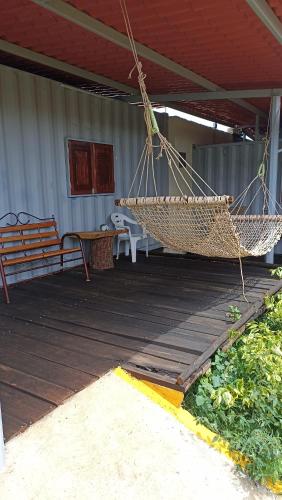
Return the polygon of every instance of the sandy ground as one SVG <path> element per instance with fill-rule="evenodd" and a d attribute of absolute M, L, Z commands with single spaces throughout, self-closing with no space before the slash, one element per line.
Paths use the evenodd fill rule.
<path fill-rule="evenodd" d="M 6 470 L 0 474 L 0 500 L 62 500 L 66 499 L 85 500 L 153 500 L 200 499 L 235 500 L 273 499 L 278 497 L 261 488 L 257 488 L 251 481 L 236 472 L 234 466 L 222 455 L 201 441 L 171 416 L 114 374 L 110 373 L 74 397 L 22 434 L 8 443 L 6 455 Z"/>

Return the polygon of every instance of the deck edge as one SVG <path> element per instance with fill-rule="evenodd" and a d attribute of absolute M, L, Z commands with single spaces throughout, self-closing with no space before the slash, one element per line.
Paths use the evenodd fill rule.
<path fill-rule="evenodd" d="M 225 351 L 242 335 L 249 321 L 257 318 L 267 310 L 264 302 L 265 296 L 271 296 L 279 292 L 282 288 L 282 280 L 280 280 L 272 286 L 265 295 L 262 300 L 255 302 L 247 312 L 236 322 L 230 325 L 232 329 L 238 331 L 238 334 L 232 339 L 228 339 L 228 330 L 227 330 L 217 338 L 213 344 L 198 358 L 195 361 L 188 369 L 180 374 L 176 382 L 183 387 L 185 392 L 187 391 L 192 384 L 196 381 L 198 377 L 206 372 L 210 366 L 211 362 L 211 358 L 216 351 L 218 349 L 223 347 Z"/>

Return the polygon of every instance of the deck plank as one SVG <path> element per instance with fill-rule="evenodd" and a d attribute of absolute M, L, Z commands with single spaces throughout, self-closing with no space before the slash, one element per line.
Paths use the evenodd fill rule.
<path fill-rule="evenodd" d="M 186 315 L 182 322 L 179 322 L 180 317 L 176 315 L 165 314 L 160 310 L 141 304 L 129 302 L 119 297 L 107 297 L 107 301 L 101 293 L 97 297 L 97 294 L 92 294 L 90 289 L 87 299 L 82 302 L 85 309 L 89 308 L 98 312 L 110 314 L 116 318 L 121 317 L 131 318 L 131 320 L 143 320 L 150 324 L 155 328 L 158 328 L 153 325 L 163 325 L 171 328 L 176 327 L 182 329 L 211 334 L 218 335 L 220 330 L 225 329 L 225 323 L 218 320 L 207 319 L 199 317 L 191 319 Z M 54 284 L 48 284 L 50 289 L 45 292 L 44 299 L 48 301 L 50 297 L 56 296 L 57 304 L 64 305 L 70 307 L 74 307 L 74 302 L 70 303 L 69 297 L 71 297 L 69 287 L 66 293 L 61 285 L 59 290 L 54 290 Z M 40 289 L 34 289 L 30 292 L 36 296 Z M 81 297 L 85 297 L 85 292 L 82 293 Z M 49 305 L 48 312 L 51 310 Z M 54 307 L 59 307 L 54 304 Z"/>
<path fill-rule="evenodd" d="M 24 373 L 19 370 L 0 363 L 0 380 L 7 385 L 43 399 L 48 402 L 57 405 L 72 395 L 73 391 L 62 387 L 56 384 L 47 381 L 36 376 Z"/>
<path fill-rule="evenodd" d="M 28 316 L 34 321 L 40 311 L 40 321 L 44 323 L 45 317 L 57 320 L 66 320 L 70 323 L 80 326 L 85 326 L 119 335 L 126 335 L 129 337 L 140 339 L 144 341 L 150 341 L 154 343 L 156 338 L 158 343 L 165 345 L 174 346 L 189 350 L 189 343 L 191 343 L 191 349 L 202 350 L 201 346 L 205 345 L 217 335 L 199 332 L 192 330 L 166 327 L 162 325 L 153 325 L 149 322 L 135 319 L 133 323 L 131 318 L 124 318 L 116 317 L 109 313 L 103 313 L 96 311 L 91 315 L 90 310 L 84 311 L 83 306 L 79 307 L 62 308 L 57 303 L 50 316 L 43 313 L 37 305 L 36 299 L 33 303 L 37 310 Z"/>
<path fill-rule="evenodd" d="M 11 341 L 10 346 L 6 343 L 4 348 L 4 343 L 0 342 L 1 347 L 0 354 L 0 362 L 5 365 L 18 370 L 23 374 L 27 374 L 44 379 L 46 381 L 54 384 L 58 384 L 68 390 L 75 392 L 91 383 L 95 378 L 91 375 L 69 367 L 42 358 L 38 358 L 30 354 L 25 352 L 21 349 L 17 349 L 15 343 Z"/>
<path fill-rule="evenodd" d="M 28 426 L 28 424 L 20 419 L 20 418 L 15 417 L 7 412 L 2 410 L 3 432 L 4 430 L 4 440 L 7 441 L 21 432 L 23 432 Z"/>
<path fill-rule="evenodd" d="M 5 318 L 5 323 L 3 323 L 3 317 L 1 317 L 2 323 L 2 332 L 7 332 L 4 324 L 9 325 L 10 330 L 15 334 L 26 335 L 44 340 L 47 340 L 49 332 L 60 334 L 62 346 L 67 344 L 64 339 L 68 340 L 68 335 L 74 336 L 79 349 L 83 346 L 83 339 L 89 339 L 88 345 L 92 345 L 97 351 L 104 345 L 109 353 L 109 357 L 113 347 L 116 354 L 116 348 L 125 348 L 123 353 L 126 358 L 135 356 L 139 353 L 151 355 L 152 360 L 156 357 L 163 358 L 167 364 L 170 360 L 185 364 L 189 364 L 195 359 L 195 355 L 188 355 L 179 350 L 170 348 L 163 345 L 159 342 L 148 342 L 125 335 L 117 335 L 91 328 L 79 323 L 71 323 L 63 319 L 57 320 L 53 318 L 44 318 L 38 321 L 27 322 L 18 318 Z M 24 334 L 23 331 L 23 321 L 25 326 Z"/>
<path fill-rule="evenodd" d="M 184 373 L 191 378 L 218 346 L 228 338 L 228 329 L 233 327 L 226 315 L 230 305 L 238 305 L 245 318 L 249 317 L 262 306 L 265 294 L 279 288 L 279 282 L 270 277 L 269 270 L 255 265 L 244 266 L 246 290 L 249 302 L 243 299 L 239 266 L 235 263 L 155 256 L 148 259 L 138 256 L 138 262 L 133 265 L 126 259 L 121 259 L 112 270 L 92 272 L 92 282 L 87 283 L 82 279 L 81 268 L 20 284 L 10 289 L 12 303 L 8 306 L 0 302 L 0 399 L 2 404 L 5 438 L 9 439 L 60 404 L 68 397 L 92 382 L 117 365 L 121 365 L 137 376 L 183 391 L 186 383 L 182 378 Z"/>
<path fill-rule="evenodd" d="M 15 346 L 20 351 L 33 355 L 38 358 L 55 362 L 63 366 L 71 367 L 92 375 L 98 377 L 107 372 L 112 366 L 111 360 L 102 358 L 95 354 L 95 356 L 87 353 L 81 353 L 75 352 L 66 348 L 62 348 L 39 340 L 28 337 L 24 335 L 20 336 L 13 335 L 13 339 L 8 339 L 4 336 L 1 335 L 0 340 L 4 350 L 6 346 L 11 347 Z"/>
<path fill-rule="evenodd" d="M 56 405 L 50 403 L 40 399 L 14 387 L 12 387 L 0 382 L 1 405 L 7 413 L 19 419 L 26 424 L 29 424 L 34 422 L 41 418 L 54 409 L 55 409 Z"/>
<path fill-rule="evenodd" d="M 134 359 L 138 364 L 146 363 L 160 369 L 165 369 L 172 372 L 177 373 L 189 363 L 185 363 L 147 354 L 140 351 L 131 350 L 115 345 L 106 344 L 102 342 L 98 342 L 92 339 L 81 336 L 76 336 L 67 332 L 67 330 L 56 331 L 51 329 L 33 330 L 30 327 L 28 332 L 18 334 L 14 332 L 12 336 L 12 340 L 9 341 L 9 345 L 18 344 L 23 349 L 30 351 L 30 340 L 33 339 L 37 344 L 38 340 L 42 349 L 41 356 L 53 356 L 49 348 L 46 353 L 45 343 L 52 346 L 64 349 L 64 353 L 69 352 L 69 362 L 67 355 L 64 362 L 73 366 L 73 353 L 80 353 L 82 357 L 77 356 L 77 363 L 76 367 L 91 374 L 93 373 L 93 368 L 100 370 L 101 358 L 110 362 L 110 368 L 115 364 Z M 93 362 L 90 370 L 88 371 L 85 362 L 88 358 L 89 354 Z M 97 353 L 99 353 L 99 359 L 97 362 Z M 194 357 L 189 360 L 195 359 L 195 355 Z"/>

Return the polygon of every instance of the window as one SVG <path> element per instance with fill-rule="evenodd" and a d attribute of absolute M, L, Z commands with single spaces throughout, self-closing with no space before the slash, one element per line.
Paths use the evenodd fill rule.
<path fill-rule="evenodd" d="M 115 189 L 114 178 L 113 146 L 108 144 L 103 144 L 83 141 L 69 140 L 68 145 L 70 184 L 71 195 L 78 195 L 99 194 L 114 193 Z"/>

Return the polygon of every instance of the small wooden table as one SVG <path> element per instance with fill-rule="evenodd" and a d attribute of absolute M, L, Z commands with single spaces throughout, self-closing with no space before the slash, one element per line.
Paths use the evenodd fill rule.
<path fill-rule="evenodd" d="M 114 237 L 119 234 L 128 233 L 127 229 L 122 229 L 118 230 L 96 231 L 78 231 L 64 234 L 64 236 L 71 237 L 75 237 L 82 241 L 90 240 L 91 244 L 90 265 L 95 269 L 110 269 L 114 267 L 113 256 L 113 243 Z"/>

